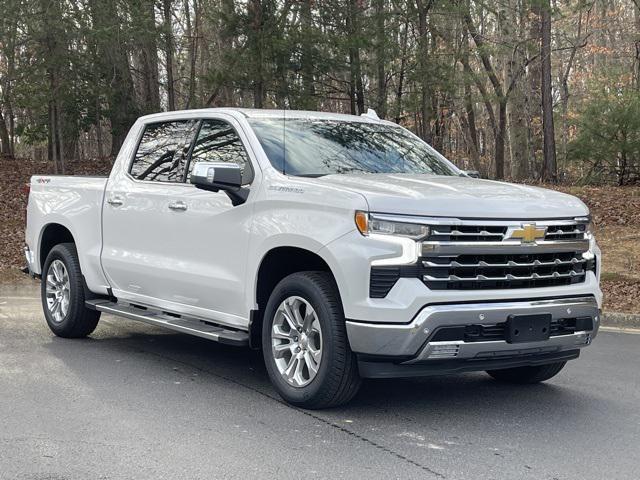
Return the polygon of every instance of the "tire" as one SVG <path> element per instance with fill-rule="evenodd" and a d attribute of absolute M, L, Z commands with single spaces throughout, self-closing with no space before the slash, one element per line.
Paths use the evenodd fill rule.
<path fill-rule="evenodd" d="M 45 261 L 42 273 L 41 290 L 41 297 L 44 314 L 49 327 L 56 336 L 67 338 L 78 338 L 85 337 L 94 331 L 100 318 L 100 312 L 86 308 L 85 303 L 86 296 L 84 279 L 82 275 L 75 245 L 71 243 L 63 243 L 55 246 L 49 253 Z M 58 307 L 52 307 L 49 302 L 55 303 L 56 295 L 59 300 Z M 56 270 L 61 278 L 56 277 Z M 63 285 L 69 285 L 66 289 Z M 46 292 L 49 286 L 49 294 Z"/>
<path fill-rule="evenodd" d="M 543 365 L 512 368 L 508 369 L 492 370 L 486 372 L 495 379 L 503 382 L 519 384 L 532 384 L 542 382 L 548 380 L 558 374 L 565 366 L 566 362 L 560 362 Z"/>
<path fill-rule="evenodd" d="M 310 271 L 291 274 L 278 283 L 271 294 L 265 310 L 262 332 L 262 347 L 266 368 L 272 384 L 283 399 L 294 406 L 310 409 L 328 408 L 346 403 L 356 395 L 361 384 L 356 357 L 350 348 L 346 331 L 344 315 L 337 288 L 331 275 L 325 272 L 314 272 Z M 295 329 L 291 329 L 283 335 L 289 324 L 284 313 L 286 299 L 290 308 L 296 309 L 304 315 L 304 320 L 309 319 L 310 327 L 301 331 L 298 344 Z M 320 355 L 315 376 L 308 365 L 316 361 L 304 360 L 306 365 L 291 377 L 280 371 L 284 364 L 291 366 L 297 348 L 302 360 L 310 356 L 315 360 L 318 350 Z M 282 352 L 277 359 L 274 350 L 281 347 Z M 277 331 L 280 336 L 274 339 L 271 331 Z M 313 310 L 309 317 L 309 305 Z M 272 343 L 279 343 L 276 348 Z"/>

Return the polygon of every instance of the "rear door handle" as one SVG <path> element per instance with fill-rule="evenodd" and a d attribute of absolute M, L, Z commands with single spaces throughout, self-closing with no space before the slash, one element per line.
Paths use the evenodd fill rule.
<path fill-rule="evenodd" d="M 114 196 L 107 199 L 107 203 L 111 205 L 112 206 L 122 206 L 124 202 L 122 198 L 118 196 Z"/>
<path fill-rule="evenodd" d="M 176 211 L 184 211 L 188 209 L 187 204 L 181 201 L 176 201 L 178 202 L 173 202 L 168 204 L 169 209 Z"/>

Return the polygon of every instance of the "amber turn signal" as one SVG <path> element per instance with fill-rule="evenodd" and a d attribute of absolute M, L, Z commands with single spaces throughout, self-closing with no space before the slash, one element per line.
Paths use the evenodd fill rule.
<path fill-rule="evenodd" d="M 362 235 L 368 235 L 368 213 L 361 211 L 356 211 L 355 216 L 355 222 L 357 227 L 359 231 Z"/>

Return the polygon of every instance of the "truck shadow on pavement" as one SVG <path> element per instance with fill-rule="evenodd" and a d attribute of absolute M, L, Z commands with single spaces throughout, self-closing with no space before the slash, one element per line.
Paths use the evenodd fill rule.
<path fill-rule="evenodd" d="M 571 362 L 559 376 L 547 384 L 518 386 L 499 383 L 483 373 L 413 379 L 367 380 L 358 395 L 347 405 L 317 413 L 329 419 L 351 417 L 374 422 L 383 414 L 398 421 L 419 419 L 431 425 L 446 425 L 455 422 L 458 427 L 481 429 L 482 424 L 527 423 L 527 430 L 542 427 L 569 425 L 589 421 L 606 407 L 600 398 L 596 399 L 581 389 L 572 388 Z M 226 346 L 195 337 L 168 332 L 157 328 L 124 320 L 110 320 L 101 323 L 90 339 L 68 340 L 54 337 L 46 347 L 87 383 L 100 382 L 100 371 L 113 369 L 115 364 L 125 362 L 129 368 L 161 377 L 166 374 L 168 383 L 178 371 L 186 376 L 197 375 L 198 381 L 211 391 L 211 401 L 215 401 L 215 395 L 234 395 L 227 390 L 238 391 L 249 390 L 262 396 L 265 402 L 274 402 L 285 405 L 270 385 L 260 352 Z M 82 358 L 81 367 L 75 362 Z M 113 372 L 109 372 L 109 378 L 113 378 Z"/>

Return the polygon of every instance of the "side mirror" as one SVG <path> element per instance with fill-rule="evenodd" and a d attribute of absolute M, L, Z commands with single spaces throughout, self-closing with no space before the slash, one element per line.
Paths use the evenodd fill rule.
<path fill-rule="evenodd" d="M 216 192 L 222 190 L 228 195 L 234 206 L 244 203 L 247 199 L 249 193 L 248 189 L 242 188 L 242 172 L 239 165 L 233 163 L 213 162 L 199 162 L 195 164 L 191 174 L 190 181 L 196 188 Z"/>
<path fill-rule="evenodd" d="M 466 170 L 462 172 L 465 175 L 472 178 L 481 178 L 480 174 L 478 171 L 472 170 Z"/>

